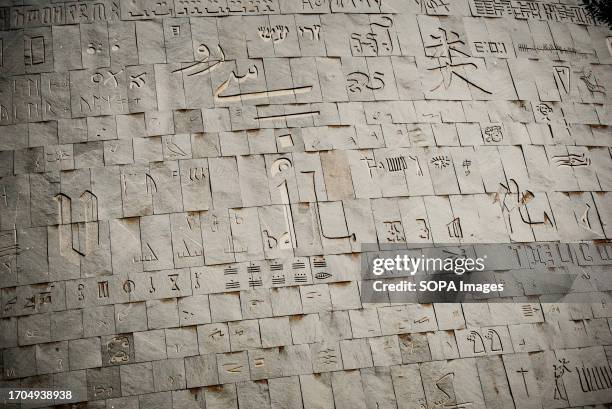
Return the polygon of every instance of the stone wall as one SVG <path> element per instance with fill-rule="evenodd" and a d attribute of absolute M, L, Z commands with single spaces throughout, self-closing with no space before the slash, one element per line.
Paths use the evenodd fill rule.
<path fill-rule="evenodd" d="M 577 0 L 100 0 L 90 1 L 0 0 L 0 387 L 6 400 L 8 390 L 70 391 L 70 399 L 4 401 L 2 408 L 39 407 L 158 409 L 356 409 L 605 408 L 612 400 L 612 244 L 612 32 L 592 19 Z M 569 294 L 590 293 L 590 303 L 553 302 L 529 277 L 514 282 L 512 295 L 461 303 L 363 302 L 360 259 L 366 245 L 374 251 L 443 244 L 475 248 L 478 243 L 504 243 L 521 254 L 516 265 L 497 264 L 489 279 L 503 283 L 505 271 L 577 274 Z"/>

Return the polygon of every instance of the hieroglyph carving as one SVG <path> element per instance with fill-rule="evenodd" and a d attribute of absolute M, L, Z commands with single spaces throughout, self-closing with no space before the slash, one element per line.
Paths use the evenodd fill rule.
<path fill-rule="evenodd" d="M 78 202 L 81 207 L 81 213 L 84 219 L 84 222 L 72 222 L 72 206 L 73 200 L 65 194 L 61 193 L 55 196 L 58 209 L 59 225 L 69 225 L 70 241 L 72 244 L 72 250 L 81 256 L 87 256 L 92 250 L 100 245 L 100 229 L 98 215 L 98 197 L 89 190 L 85 190 L 79 197 Z M 63 229 L 60 229 L 60 238 L 63 231 Z M 60 247 L 60 254 L 64 248 Z"/>

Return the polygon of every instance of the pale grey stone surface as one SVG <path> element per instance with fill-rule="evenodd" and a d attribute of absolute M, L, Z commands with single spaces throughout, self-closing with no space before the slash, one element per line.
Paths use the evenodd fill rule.
<path fill-rule="evenodd" d="M 72 399 L 0 404 L 7 407 L 167 409 L 276 409 L 603 408 L 612 403 L 612 278 L 612 195 L 612 32 L 591 18 L 577 0 L 171 0 L 100 0 L 94 1 L 0 0 L 0 387 L 72 390 Z M 480 255 L 494 250 L 487 243 L 511 243 L 513 253 L 488 253 L 491 270 L 480 276 L 507 285 L 506 297 L 478 297 L 477 302 L 420 304 L 429 300 L 392 295 L 380 303 L 367 303 L 360 273 L 362 254 L 416 253 L 419 247 L 446 244 Z M 550 288 L 534 279 L 544 274 L 576 274 L 569 297 L 588 294 L 590 303 L 569 304 L 549 295 Z"/>

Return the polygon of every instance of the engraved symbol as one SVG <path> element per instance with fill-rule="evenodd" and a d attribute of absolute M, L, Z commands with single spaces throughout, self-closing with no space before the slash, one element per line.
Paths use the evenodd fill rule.
<path fill-rule="evenodd" d="M 313 86 L 308 86 L 296 87 L 274 90 L 252 92 L 248 92 L 226 95 L 221 95 L 234 81 L 239 85 L 247 81 L 258 77 L 259 71 L 256 65 L 251 65 L 246 74 L 242 76 L 238 76 L 234 71 L 230 72 L 228 79 L 218 86 L 214 93 L 214 99 L 218 102 L 226 102 L 230 103 L 263 98 L 271 98 L 279 96 L 286 96 L 290 95 L 295 96 L 299 94 L 311 92 Z M 268 117 L 257 117 L 254 119 L 260 119 Z M 290 115 L 298 115 L 296 114 L 287 114 Z"/>
<path fill-rule="evenodd" d="M 128 304 L 128 309 L 127 307 L 126 311 L 119 311 L 119 313 L 117 315 L 117 319 L 121 322 L 125 321 L 129 315 L 129 311 L 132 307 L 132 304 Z"/>
<path fill-rule="evenodd" d="M 526 191 L 521 193 L 518 183 L 514 179 L 510 179 L 510 182 L 507 186 L 500 182 L 500 186 L 505 192 L 501 201 L 499 198 L 500 192 L 497 193 L 495 200 L 500 202 L 502 213 L 506 215 L 506 219 L 512 234 L 514 231 L 511 216 L 514 211 L 517 210 L 522 222 L 529 225 L 534 225 L 549 224 L 555 226 L 545 210 L 543 214 L 541 221 L 533 221 L 527 209 L 527 203 L 532 200 L 535 196 L 531 191 Z M 512 196 L 516 196 L 516 201 L 508 203 L 508 199 Z"/>
<path fill-rule="evenodd" d="M 414 162 L 416 170 L 416 173 L 414 173 L 418 176 L 423 176 L 423 172 L 421 167 L 420 165 L 419 158 L 416 156 L 409 155 L 408 158 Z"/>
<path fill-rule="evenodd" d="M 258 27 L 258 33 L 261 39 L 267 42 L 272 41 L 273 43 L 282 42 L 287 36 L 289 32 L 289 27 L 282 25 L 276 25 L 275 27 L 267 26 L 262 26 Z"/>
<path fill-rule="evenodd" d="M 105 387 L 103 386 L 93 386 L 94 392 L 94 397 L 96 397 L 105 396 L 109 398 L 112 396 L 113 388 L 112 386 Z"/>
<path fill-rule="evenodd" d="M 438 27 L 439 35 L 429 34 L 433 42 L 425 46 L 425 55 L 432 60 L 437 60 L 437 65 L 427 69 L 429 71 L 438 71 L 441 77 L 440 83 L 429 91 L 432 92 L 438 89 L 443 85 L 445 89 L 449 89 L 452 84 L 453 79 L 456 77 L 468 84 L 473 86 L 483 92 L 489 94 L 493 94 L 472 81 L 462 74 L 462 68 L 466 68 L 470 67 L 474 69 L 479 68 L 476 64 L 467 59 L 471 56 L 458 47 L 465 46 L 465 42 L 461 40 L 458 33 L 453 31 L 449 33 L 445 28 Z"/>
<path fill-rule="evenodd" d="M 485 335 L 485 339 L 488 339 L 490 342 L 489 346 L 490 351 L 494 352 L 503 350 L 503 344 L 502 346 L 501 338 L 496 330 L 492 329 L 489 329 Z"/>
<path fill-rule="evenodd" d="M 429 240 L 430 236 L 430 230 L 425 219 L 416 219 L 416 222 L 419 227 L 420 232 L 419 237 L 422 239 Z"/>
<path fill-rule="evenodd" d="M 435 383 L 437 389 L 442 392 L 445 396 L 443 399 L 434 401 L 434 405 L 442 407 L 452 409 L 464 409 L 470 406 L 474 402 L 457 402 L 457 398 L 455 393 L 454 384 L 454 379 L 455 373 L 451 372 L 444 375 L 438 379 Z"/>
<path fill-rule="evenodd" d="M 7 313 L 14 311 L 14 308 L 17 303 L 17 297 L 15 296 L 6 301 L 4 305 L 3 310 L 6 314 Z"/>
<path fill-rule="evenodd" d="M 97 54 L 101 53 L 103 48 L 103 44 L 99 42 L 90 42 L 92 43 L 88 43 L 86 51 L 89 55 Z"/>
<path fill-rule="evenodd" d="M 350 36 L 350 44 L 353 56 L 371 56 L 388 55 L 393 52 L 393 44 L 390 29 L 393 25 L 393 21 L 390 17 L 382 16 L 379 22 L 370 23 L 369 25 L 370 31 L 366 33 L 352 33 Z"/>
<path fill-rule="evenodd" d="M 571 370 L 566 366 L 570 362 L 564 358 L 558 360 L 559 365 L 555 364 L 553 366 L 555 381 L 555 385 L 554 400 L 563 400 L 568 401 L 567 394 L 562 378 L 566 372 L 571 373 Z M 612 374 L 610 374 L 608 379 L 612 381 Z M 578 374 L 581 381 L 580 373 Z"/>
<path fill-rule="evenodd" d="M 488 143 L 495 142 L 501 142 L 503 139 L 502 127 L 498 125 L 492 125 L 494 126 L 489 126 L 485 127 L 484 132 L 485 136 L 484 141 Z"/>
<path fill-rule="evenodd" d="M 379 90 L 385 88 L 385 83 L 383 79 L 385 73 L 375 71 L 371 79 L 369 75 L 362 72 L 356 71 L 357 72 L 352 72 L 347 75 L 347 81 L 348 83 L 347 88 L 351 93 L 355 93 L 362 92 L 364 88 L 370 90 Z"/>
<path fill-rule="evenodd" d="M 26 302 L 24 306 L 24 308 L 31 308 L 33 311 L 36 307 L 36 295 L 33 295 L 33 296 L 26 298 Z"/>
<path fill-rule="evenodd" d="M 192 167 L 194 168 L 189 168 L 189 179 L 192 181 L 202 181 L 206 178 L 205 169 L 202 167 Z"/>
<path fill-rule="evenodd" d="M 244 221 L 244 219 L 240 216 L 238 212 L 230 212 L 230 222 L 233 222 L 238 225 L 242 224 Z"/>
<path fill-rule="evenodd" d="M 471 167 L 472 163 L 470 160 L 466 159 L 462 164 L 463 169 L 464 167 L 464 172 L 465 176 L 467 176 L 471 174 L 470 165 Z"/>
<path fill-rule="evenodd" d="M 272 284 L 275 285 L 283 285 L 286 283 L 286 279 L 284 274 L 280 274 L 282 275 L 273 275 L 272 278 Z"/>
<path fill-rule="evenodd" d="M 211 217 L 211 230 L 212 232 L 216 232 L 220 230 L 219 229 L 220 222 L 215 214 L 214 213 Z"/>
<path fill-rule="evenodd" d="M 472 342 L 473 346 L 473 353 L 476 354 L 483 353 L 485 352 L 484 341 L 482 337 L 478 332 L 474 331 L 470 331 L 470 332 L 467 337 L 468 341 Z"/>
<path fill-rule="evenodd" d="M 97 327 L 106 328 L 108 329 L 110 326 L 108 322 L 103 320 L 99 320 L 95 323 L 99 326 Z"/>
<path fill-rule="evenodd" d="M 170 280 L 172 284 L 172 286 L 171 290 L 174 291 L 180 291 L 180 289 L 178 285 L 178 281 L 179 275 L 177 274 L 169 274 L 168 277 Z"/>
<path fill-rule="evenodd" d="M 312 111 L 307 111 L 288 114 L 269 115 L 259 116 L 254 117 L 255 120 L 266 121 L 272 121 L 277 120 L 288 119 L 292 118 L 295 119 L 309 117 L 321 114 L 319 110 L 314 110 Z M 304 92 L 310 92 L 312 86 L 306 87 L 301 87 L 293 89 L 290 93 L 293 92 L 297 94 Z M 275 96 L 276 91 L 268 91 L 268 96 Z M 313 142 L 312 148 L 316 150 L 316 148 L 320 142 Z M 289 95 L 285 94 L 286 90 L 281 90 L 278 95 Z"/>
<path fill-rule="evenodd" d="M 405 240 L 403 229 L 401 221 L 384 221 L 383 223 L 387 228 L 387 234 L 388 234 L 386 238 L 388 242 L 396 243 L 400 242 L 404 242 Z"/>
<path fill-rule="evenodd" d="M 30 338 L 39 336 L 39 331 L 37 330 L 27 330 L 25 334 L 26 337 Z"/>
<path fill-rule="evenodd" d="M 293 166 L 291 161 L 288 159 L 283 157 L 276 160 L 271 166 L 270 172 L 272 177 L 280 176 L 284 178 L 281 183 L 276 186 L 280 192 L 280 198 L 283 206 L 283 210 L 285 225 L 285 231 L 279 240 L 278 240 L 270 235 L 265 231 L 268 238 L 268 247 L 273 243 L 270 239 L 274 239 L 274 246 L 269 248 L 273 248 L 278 244 L 280 248 L 285 249 L 292 248 L 296 248 L 298 244 L 296 239 L 293 213 L 290 203 L 289 189 L 287 183 L 287 174 Z"/>
<path fill-rule="evenodd" d="M 58 147 L 52 152 L 47 152 L 46 155 L 46 161 L 49 163 L 60 162 L 60 163 L 66 160 L 69 160 L 71 157 L 70 153 L 66 151 L 59 147 Z"/>
<path fill-rule="evenodd" d="M 526 304 L 521 306 L 521 311 L 522 309 L 523 316 L 528 317 L 532 317 L 539 309 L 530 304 Z"/>
<path fill-rule="evenodd" d="M 24 39 L 25 45 L 24 50 L 25 62 L 27 66 L 32 66 L 41 64 L 45 63 L 46 44 L 44 36 L 27 37 Z"/>
<path fill-rule="evenodd" d="M 254 300 L 250 300 L 250 302 L 251 306 L 255 307 L 259 304 L 264 302 L 263 300 L 259 299 L 252 299 Z"/>
<path fill-rule="evenodd" d="M 305 263 L 302 261 L 297 261 L 293 262 L 291 266 L 292 269 L 295 270 L 305 269 Z M 316 267 L 325 267 L 326 265 L 325 260 L 321 260 L 315 259 L 312 264 Z"/>
<path fill-rule="evenodd" d="M 130 293 L 134 290 L 136 286 L 134 281 L 130 280 L 126 280 L 123 285 L 123 289 L 126 293 Z"/>
<path fill-rule="evenodd" d="M 251 261 L 251 266 L 250 264 L 247 268 L 247 273 L 249 274 L 249 278 L 248 283 L 249 287 L 252 288 L 263 286 L 263 282 L 261 278 L 261 267 L 259 266 L 255 266 Z M 256 274 L 260 275 L 257 277 L 254 275 Z"/>
<path fill-rule="evenodd" d="M 224 364 L 223 367 L 227 372 L 232 373 L 241 373 L 242 371 L 243 366 L 236 363 L 226 363 L 228 364 Z"/>
<path fill-rule="evenodd" d="M 13 271 L 14 267 L 14 263 L 18 254 L 20 254 L 20 249 L 17 243 L 17 234 L 16 230 L 13 230 L 1 233 L 0 234 L 0 266 L 3 270 L 9 274 Z M 5 193 L 4 199 L 6 202 L 6 193 Z M 6 192 L 5 187 L 4 192 Z"/>
<path fill-rule="evenodd" d="M 171 31 L 173 36 L 180 36 L 180 26 L 176 25 L 172 25 L 174 26 L 171 26 Z"/>
<path fill-rule="evenodd" d="M 454 238 L 463 238 L 463 234 L 461 225 L 460 218 L 456 218 L 446 225 L 449 235 L 449 237 Z"/>
<path fill-rule="evenodd" d="M 168 380 L 171 384 L 172 385 L 178 384 L 182 378 L 182 376 L 180 375 L 176 375 L 174 376 L 170 375 L 169 377 L 168 375 Z M 176 345 L 177 349 L 177 353 L 180 346 Z"/>
<path fill-rule="evenodd" d="M 421 6 L 421 12 L 428 14 L 440 14 L 446 12 L 447 14 L 450 10 L 449 7 L 449 3 L 445 0 L 414 0 L 417 4 Z M 441 11 L 439 11 L 438 8 L 444 9 Z"/>
<path fill-rule="evenodd" d="M 185 251 L 177 251 L 177 258 L 186 258 L 199 257 L 203 255 L 203 252 L 201 244 L 190 238 L 186 238 L 190 241 L 194 243 L 199 248 L 192 249 L 187 243 L 186 239 L 183 237 L 182 241 Z"/>
<path fill-rule="evenodd" d="M 402 156 L 398 156 L 400 157 L 394 157 L 386 158 L 387 166 L 388 171 L 391 172 L 403 171 L 403 170 L 407 169 L 406 159 Z"/>
<path fill-rule="evenodd" d="M 482 54 L 490 53 L 493 54 L 507 54 L 507 49 L 506 44 L 503 42 L 481 41 L 472 42 L 477 53 Z M 520 50 L 520 45 L 519 48 Z"/>
<path fill-rule="evenodd" d="M 598 391 L 612 389 L 612 368 L 606 365 L 590 367 L 590 368 L 584 365 L 580 368 L 576 367 L 582 391 L 585 393 Z M 565 361 L 564 364 L 569 362 Z"/>
<path fill-rule="evenodd" d="M 97 282 L 98 290 L 98 298 L 108 298 L 109 296 L 109 290 L 108 281 Z"/>
<path fill-rule="evenodd" d="M 155 292 L 156 292 L 156 288 L 154 286 L 153 280 L 153 276 L 150 276 L 150 284 L 149 293 L 151 294 Z"/>
<path fill-rule="evenodd" d="M 570 90 L 570 78 L 571 80 L 570 68 L 565 66 L 554 66 L 553 68 L 554 76 L 557 87 L 560 92 L 565 95 L 569 94 Z"/>
<path fill-rule="evenodd" d="M 433 157 L 430 162 L 435 168 L 439 169 L 443 169 L 448 167 L 452 163 L 450 157 L 446 155 L 442 155 L 434 157 Z"/>
<path fill-rule="evenodd" d="M 187 156 L 187 153 L 179 146 L 174 142 L 174 137 L 170 135 L 166 141 L 166 146 L 169 151 L 177 155 L 182 157 Z"/>
<path fill-rule="evenodd" d="M 526 370 L 522 367 L 517 371 L 516 372 L 521 374 L 525 389 L 527 397 L 529 397 L 529 392 L 526 380 L 525 374 L 529 372 L 530 371 Z"/>
<path fill-rule="evenodd" d="M 383 168 L 384 170 L 384 166 L 381 161 L 377 163 L 374 158 L 364 157 L 360 158 L 360 160 L 367 166 L 370 178 L 372 178 L 372 170 L 375 169 Z"/>
<path fill-rule="evenodd" d="M 115 364 L 129 361 L 130 340 L 125 336 L 114 336 L 111 340 L 107 342 L 106 347 L 109 353 L 108 364 Z"/>
<path fill-rule="evenodd" d="M 107 79 L 104 74 L 99 72 L 94 73 L 90 78 L 91 82 L 95 84 L 101 84 L 108 87 L 108 83 L 112 81 L 112 86 L 117 87 L 119 82 L 117 76 L 123 72 L 123 69 L 122 69 L 115 73 L 110 70 L 106 70 Z"/>
<path fill-rule="evenodd" d="M 135 76 L 130 75 L 130 78 L 129 89 L 137 88 L 141 88 L 142 86 L 146 84 L 146 72 L 141 73 Z"/>
<path fill-rule="evenodd" d="M 550 122 L 550 115 L 553 111 L 553 108 L 549 105 L 545 103 L 541 103 L 536 106 L 537 113 L 538 111 L 542 116 L 542 117 L 545 121 Z"/>
<path fill-rule="evenodd" d="M 240 282 L 235 280 L 232 278 L 226 282 L 225 287 L 227 289 L 236 289 L 240 287 Z M 233 266 L 229 266 L 224 269 L 224 275 L 236 276 L 238 275 L 238 271 L 237 267 Z"/>
<path fill-rule="evenodd" d="M 306 294 L 305 297 L 309 299 L 313 299 L 317 297 L 321 297 L 321 294 L 317 291 L 309 291 L 304 294 Z"/>
<path fill-rule="evenodd" d="M 202 56 L 200 60 L 195 63 L 179 69 L 172 71 L 172 73 L 181 72 L 185 72 L 190 71 L 186 76 L 191 76 L 195 75 L 204 74 L 211 72 L 222 65 L 225 61 L 225 56 L 223 50 L 220 45 L 217 45 L 217 49 L 220 56 L 218 59 L 212 60 L 209 61 L 210 55 L 210 51 L 208 47 L 204 44 L 200 44 L 197 50 L 196 49 L 197 54 Z"/>
<path fill-rule="evenodd" d="M 298 26 L 298 31 L 300 32 L 300 36 L 304 38 L 305 34 L 309 34 L 310 40 L 315 41 L 313 40 L 319 41 L 320 39 L 320 32 L 321 26 L 317 24 L 315 24 L 311 26 Z"/>
<path fill-rule="evenodd" d="M 210 333 L 209 336 L 210 338 L 215 339 L 215 337 L 219 338 L 224 336 L 223 331 L 220 329 L 216 329 Z"/>
<path fill-rule="evenodd" d="M 304 283 L 309 282 L 305 273 L 294 273 L 294 277 L 293 278 L 295 283 Z"/>
<path fill-rule="evenodd" d="M 315 6 L 317 7 L 321 7 L 325 2 L 325 0 L 302 0 L 302 10 L 306 10 L 306 6 L 307 4 L 311 11 L 315 11 Z"/>
<path fill-rule="evenodd" d="M 323 365 L 328 365 L 337 363 L 337 358 L 335 354 L 335 349 L 331 348 L 326 348 L 318 353 L 319 359 Z"/>
<path fill-rule="evenodd" d="M 288 148 L 294 146 L 294 142 L 293 141 L 292 136 L 289 132 L 288 134 L 280 135 L 278 137 L 279 142 L 280 146 L 284 148 Z"/>
<path fill-rule="evenodd" d="M 591 159 L 587 157 L 585 153 L 581 153 L 583 154 L 579 154 L 557 155 L 552 157 L 553 161 L 555 162 L 558 167 L 566 166 L 568 167 L 572 167 L 589 166 L 591 163 Z"/>
<path fill-rule="evenodd" d="M 591 207 L 587 202 L 585 205 L 585 209 L 582 215 L 577 219 L 578 223 L 578 225 L 598 235 L 602 235 L 598 232 L 597 232 L 592 229 L 589 214 Z M 603 256 L 602 259 L 606 259 Z"/>
<path fill-rule="evenodd" d="M 139 262 L 143 262 L 158 261 L 158 258 L 156 254 L 153 250 L 149 243 L 145 243 L 148 250 L 148 254 L 139 256 L 134 256 L 133 261 L 135 263 Z"/>
<path fill-rule="evenodd" d="M 346 218 L 345 221 L 345 228 L 348 234 L 344 235 L 334 236 L 329 236 L 325 234 L 325 230 L 321 220 L 319 204 L 317 201 L 316 206 L 316 214 L 319 226 L 320 232 L 323 237 L 327 239 L 343 239 L 347 238 L 353 241 L 356 241 L 356 234 L 348 232 L 348 227 L 346 224 Z M 342 213 L 344 217 L 344 206 L 342 203 Z"/>
<path fill-rule="evenodd" d="M 227 237 L 227 248 L 223 250 L 225 253 L 230 254 L 246 253 L 248 251 L 248 247 L 242 247 L 242 243 L 237 239 L 233 239 L 230 234 Z"/>

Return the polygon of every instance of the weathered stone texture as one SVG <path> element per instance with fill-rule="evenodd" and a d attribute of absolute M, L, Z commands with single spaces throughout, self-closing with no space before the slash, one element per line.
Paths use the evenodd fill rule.
<path fill-rule="evenodd" d="M 594 20 L 576 0 L 96 0 L 92 1 L 0 0 L 0 388 L 71 390 L 72 398 L 0 405 L 24 407 L 161 408 L 375 409 L 504 408 L 599 408 L 612 403 L 612 32 Z M 435 244 L 461 245 L 470 254 L 483 254 L 492 248 L 485 243 L 507 243 L 514 253 L 490 254 L 488 280 L 505 280 L 508 298 L 469 303 L 430 303 L 422 299 L 386 299 L 379 303 L 365 303 L 360 256 Z M 548 287 L 530 278 L 543 273 L 578 274 L 570 295 L 589 293 L 591 303 L 572 304 L 549 298 Z"/>

